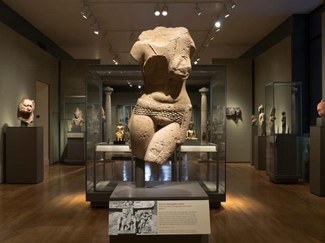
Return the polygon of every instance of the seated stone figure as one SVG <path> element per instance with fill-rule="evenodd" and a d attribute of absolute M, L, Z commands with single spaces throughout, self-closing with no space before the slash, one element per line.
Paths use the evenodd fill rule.
<path fill-rule="evenodd" d="M 144 89 L 134 108 L 128 124 L 129 134 L 129 144 L 134 156 L 145 161 L 161 164 L 167 161 L 177 146 L 183 143 L 186 137 L 186 131 L 190 122 L 192 106 L 185 87 L 191 66 L 191 57 L 195 49 L 194 43 L 187 29 L 182 27 L 174 28 L 157 27 L 153 30 L 144 31 L 132 48 L 131 54 L 136 61 L 142 66 L 142 70 L 144 82 Z"/>
<path fill-rule="evenodd" d="M 198 139 L 196 135 L 196 133 L 194 127 L 194 123 L 192 122 L 190 122 L 189 127 L 186 134 L 186 139 L 191 140 L 196 140 Z"/>
<path fill-rule="evenodd" d="M 35 104 L 34 100 L 31 100 L 27 98 L 23 98 L 19 103 L 17 111 L 17 117 L 21 122 L 21 126 L 23 127 L 27 127 L 31 126 L 34 120 L 34 116 Z"/>

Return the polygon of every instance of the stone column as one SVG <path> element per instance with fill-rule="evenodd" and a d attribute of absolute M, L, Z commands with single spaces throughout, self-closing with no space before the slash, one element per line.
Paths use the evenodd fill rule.
<path fill-rule="evenodd" d="M 207 108 L 207 94 L 209 90 L 208 88 L 204 87 L 199 90 L 199 91 L 201 94 L 201 141 L 204 141 L 203 137 L 207 138 L 207 133 L 206 135 L 207 129 Z M 205 136 L 202 134 L 205 133 Z"/>
<path fill-rule="evenodd" d="M 112 128 L 112 116 L 111 99 L 111 95 L 113 91 L 113 88 L 107 86 L 103 89 L 105 93 L 106 99 L 105 105 L 106 117 L 106 142 L 108 142 L 108 144 L 111 140 Z"/>

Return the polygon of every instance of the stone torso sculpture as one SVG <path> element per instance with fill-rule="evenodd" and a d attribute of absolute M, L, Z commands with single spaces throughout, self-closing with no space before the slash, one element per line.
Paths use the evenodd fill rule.
<path fill-rule="evenodd" d="M 261 104 L 258 108 L 259 115 L 259 119 L 260 133 L 261 136 L 265 136 L 266 134 L 266 117 L 264 111 L 264 106 L 262 105 Z"/>
<path fill-rule="evenodd" d="M 275 121 L 276 119 L 275 114 L 276 110 L 273 106 L 270 111 L 269 124 L 270 134 L 273 135 L 275 134 Z"/>
<path fill-rule="evenodd" d="M 27 98 L 23 98 L 19 103 L 17 111 L 17 117 L 21 122 L 21 126 L 23 127 L 27 127 L 31 126 L 34 120 L 34 116 L 35 104 L 34 100 L 31 100 Z"/>
<path fill-rule="evenodd" d="M 138 100 L 128 123 L 129 133 L 129 144 L 134 156 L 145 161 L 161 164 L 167 161 L 177 146 L 185 141 L 187 129 L 190 121 L 192 105 L 188 96 L 185 85 L 191 68 L 191 57 L 195 49 L 194 43 L 187 29 L 181 27 L 177 28 L 172 28 L 158 27 L 153 30 L 144 31 L 134 45 L 131 51 L 131 55 L 142 67 L 142 71 L 144 82 L 144 89 L 142 95 Z"/>

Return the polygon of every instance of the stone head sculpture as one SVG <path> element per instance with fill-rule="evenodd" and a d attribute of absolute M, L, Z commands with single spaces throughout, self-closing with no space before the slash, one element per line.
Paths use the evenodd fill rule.
<path fill-rule="evenodd" d="M 31 100 L 25 97 L 19 102 L 17 110 L 17 117 L 21 122 L 21 126 L 27 127 L 31 126 L 34 120 L 34 116 L 35 104 L 34 100 Z"/>
<path fill-rule="evenodd" d="M 182 27 L 174 28 L 157 27 L 153 30 L 143 31 L 138 40 L 131 49 L 131 55 L 141 65 L 144 82 L 144 89 L 140 98 L 138 99 L 128 124 L 129 132 L 129 142 L 133 155 L 139 159 L 160 164 L 166 162 L 177 146 L 185 141 L 187 129 L 190 121 L 192 106 L 185 87 L 188 76 L 191 69 L 191 57 L 194 53 L 195 47 L 194 43 L 187 29 Z"/>
<path fill-rule="evenodd" d="M 323 99 L 319 102 L 321 103 L 318 103 L 317 107 L 318 115 L 321 117 L 325 117 L 325 99 Z"/>

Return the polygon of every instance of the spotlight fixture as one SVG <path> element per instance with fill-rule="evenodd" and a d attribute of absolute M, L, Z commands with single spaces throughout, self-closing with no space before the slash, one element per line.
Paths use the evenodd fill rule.
<path fill-rule="evenodd" d="M 99 23 L 98 25 L 97 21 L 93 26 L 93 33 L 97 35 L 101 34 L 100 33 Z"/>
<path fill-rule="evenodd" d="M 197 57 L 194 62 L 194 65 L 197 65 L 200 60 L 200 58 L 197 54 Z"/>
<path fill-rule="evenodd" d="M 84 19 L 88 19 L 89 18 L 91 14 L 90 10 L 88 6 L 84 6 L 81 12 L 80 12 L 82 16 Z"/>
<path fill-rule="evenodd" d="M 112 60 L 115 65 L 116 65 L 120 64 L 118 63 L 118 59 L 117 55 L 114 55 Z"/>
<path fill-rule="evenodd" d="M 163 16 L 167 16 L 168 14 L 168 8 L 165 2 L 162 8 L 162 14 Z"/>
<path fill-rule="evenodd" d="M 154 15 L 156 16 L 160 16 L 161 12 L 160 11 L 159 3 L 157 3 L 155 8 L 154 11 Z"/>
<path fill-rule="evenodd" d="M 233 0 L 229 0 L 229 4 L 232 10 L 233 9 L 237 6 L 236 5 Z"/>
<path fill-rule="evenodd" d="M 141 89 L 143 87 L 140 85 L 138 85 L 138 89 Z"/>
<path fill-rule="evenodd" d="M 195 5 L 195 12 L 197 16 L 200 16 L 202 13 L 201 9 L 199 7 L 197 2 Z"/>
<path fill-rule="evenodd" d="M 225 3 L 224 7 L 225 11 L 224 17 L 227 18 L 231 15 L 230 14 L 226 5 Z"/>

